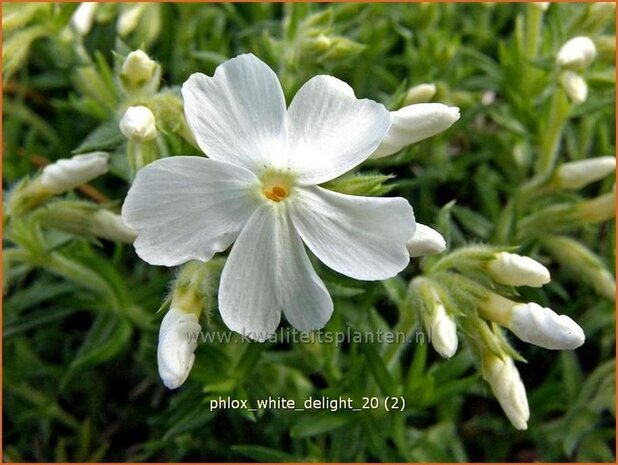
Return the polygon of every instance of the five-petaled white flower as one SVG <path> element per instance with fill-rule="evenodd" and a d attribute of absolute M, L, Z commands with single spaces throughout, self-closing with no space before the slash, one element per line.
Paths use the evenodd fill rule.
<path fill-rule="evenodd" d="M 303 243 L 327 266 L 338 272 L 359 280 L 382 280 L 393 276 L 405 268 L 409 261 L 406 242 L 416 232 L 412 207 L 404 198 L 375 198 L 344 195 L 317 186 L 345 173 L 363 162 L 379 145 L 390 126 L 389 112 L 380 104 L 367 99 L 359 100 L 347 84 L 331 76 L 316 76 L 301 87 L 287 110 L 282 89 L 274 72 L 254 55 L 246 54 L 229 60 L 218 67 L 213 77 L 198 73 L 191 75 L 182 88 L 186 118 L 200 147 L 210 158 L 181 156 L 158 160 L 139 171 L 125 201 L 122 213 L 124 221 L 139 233 L 134 247 L 140 257 L 151 264 L 173 266 L 192 260 L 206 261 L 234 243 L 222 273 L 218 297 L 221 316 L 229 328 L 257 340 L 265 340 L 277 329 L 282 311 L 291 325 L 303 332 L 323 327 L 332 315 L 333 304 L 325 285 L 313 269 Z"/>

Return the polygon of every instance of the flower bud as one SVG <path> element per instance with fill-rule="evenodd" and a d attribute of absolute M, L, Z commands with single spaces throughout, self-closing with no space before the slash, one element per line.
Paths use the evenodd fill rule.
<path fill-rule="evenodd" d="M 130 53 L 124 61 L 121 69 L 120 76 L 122 82 L 128 89 L 141 87 L 155 81 L 157 86 L 160 72 L 159 65 L 141 50 L 137 50 Z"/>
<path fill-rule="evenodd" d="M 95 227 L 93 233 L 102 238 L 114 241 L 117 241 L 132 244 L 135 240 L 137 236 L 137 232 L 124 224 L 120 215 L 111 212 L 107 210 L 100 210 L 93 214 L 93 218 Z"/>
<path fill-rule="evenodd" d="M 429 102 L 433 98 L 436 93 L 436 85 L 432 83 L 424 83 L 415 86 L 409 89 L 406 94 L 404 101 L 405 105 L 409 105 L 413 104 Z"/>
<path fill-rule="evenodd" d="M 500 358 L 489 352 L 484 352 L 483 357 L 482 374 L 484 378 L 489 384 L 494 394 L 506 415 L 515 428 L 519 430 L 526 430 L 530 414 L 525 387 L 512 358 L 506 355 Z"/>
<path fill-rule="evenodd" d="M 132 106 L 127 109 L 120 121 L 120 128 L 122 133 L 130 140 L 141 143 L 154 139 L 157 134 L 154 115 L 150 109 L 144 106 Z"/>
<path fill-rule="evenodd" d="M 71 24 L 77 33 L 83 36 L 88 34 L 92 27 L 96 10 L 98 6 L 97 2 L 82 2 L 72 15 L 71 20 Z"/>
<path fill-rule="evenodd" d="M 610 192 L 579 203 L 575 206 L 574 215 L 579 223 L 580 224 L 600 223 L 616 217 L 616 196 L 615 192 Z"/>
<path fill-rule="evenodd" d="M 550 274 L 547 268 L 540 263 L 531 258 L 506 252 L 500 252 L 494 255 L 494 259 L 488 262 L 487 268 L 493 279 L 499 283 L 514 286 L 523 286 L 540 287 L 546 284 L 550 281 Z"/>
<path fill-rule="evenodd" d="M 578 69 L 582 69 L 588 66 L 595 58 L 597 53 L 596 48 L 593 42 L 590 38 L 584 36 L 580 36 L 571 39 L 564 44 L 560 49 L 556 57 L 557 64 L 563 67 Z"/>
<path fill-rule="evenodd" d="M 580 104 L 586 101 L 588 92 L 588 87 L 584 78 L 575 72 L 571 71 L 563 71 L 560 76 L 560 82 L 564 90 L 570 99 L 576 104 Z"/>
<path fill-rule="evenodd" d="M 60 194 L 88 182 L 93 179 L 107 172 L 109 155 L 104 152 L 93 152 L 88 154 L 76 155 L 69 159 L 61 159 L 45 167 L 38 181 L 41 187 L 52 194 Z"/>
<path fill-rule="evenodd" d="M 616 160 L 614 156 L 599 157 L 569 162 L 565 163 L 558 167 L 555 178 L 560 188 L 572 190 L 578 190 L 593 182 L 600 180 L 615 172 L 616 166 Z"/>
<path fill-rule="evenodd" d="M 547 11 L 547 10 L 551 4 L 551 2 L 531 2 L 530 5 L 537 8 L 541 11 L 543 12 Z"/>
<path fill-rule="evenodd" d="M 423 224 L 416 223 L 416 231 L 414 235 L 406 244 L 410 257 L 418 257 L 426 255 L 430 255 L 440 253 L 446 249 L 446 243 L 444 237 L 438 232 L 432 228 Z"/>
<path fill-rule="evenodd" d="M 585 340 L 585 336 L 581 327 L 567 315 L 559 315 L 549 308 L 544 308 L 532 302 L 525 304 L 517 304 L 512 309 L 511 323 L 507 327 L 521 340 L 550 350 L 572 350 L 581 346 Z"/>
<path fill-rule="evenodd" d="M 569 269 L 572 274 L 582 281 L 591 285 L 598 294 L 609 300 L 615 301 L 616 293 L 616 282 L 615 278 L 600 258 L 588 248 L 578 241 L 565 236 L 550 236 L 543 239 L 543 245 L 559 263 Z"/>
<path fill-rule="evenodd" d="M 37 220 L 44 226 L 61 230 L 73 234 L 89 237 L 95 237 L 127 243 L 133 243 L 136 237 L 136 232 L 123 224 L 120 216 L 105 209 L 101 209 L 90 203 L 71 201 L 58 201 L 49 204 L 37 212 Z"/>
<path fill-rule="evenodd" d="M 460 118 L 459 108 L 451 107 L 438 103 L 421 103 L 404 107 L 396 111 L 390 112 L 391 126 L 381 143 L 369 158 L 381 158 L 392 154 L 409 145 L 437 134 L 449 128 Z"/>
<path fill-rule="evenodd" d="M 144 10 L 148 3 L 138 3 L 133 5 L 128 5 L 128 7 L 122 10 L 118 18 L 117 25 L 117 30 L 120 37 L 127 37 L 137 26 L 142 16 Z"/>
<path fill-rule="evenodd" d="M 163 318 L 160 329 L 157 356 L 159 376 L 167 388 L 175 389 L 181 386 L 187 379 L 195 359 L 194 351 L 197 347 L 197 340 L 201 328 L 197 316 L 193 313 L 187 313 L 180 308 L 172 307 Z"/>
<path fill-rule="evenodd" d="M 431 342 L 435 350 L 444 358 L 451 358 L 456 352 L 458 345 L 457 327 L 455 322 L 451 316 L 447 313 L 445 308 L 440 301 L 436 298 L 436 304 L 431 315 L 426 318 L 426 327 Z"/>

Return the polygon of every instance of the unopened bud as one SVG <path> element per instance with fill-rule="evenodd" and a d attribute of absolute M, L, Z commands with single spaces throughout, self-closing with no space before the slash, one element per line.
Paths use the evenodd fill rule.
<path fill-rule="evenodd" d="M 410 257 L 418 257 L 440 253 L 446 249 L 446 243 L 444 237 L 438 232 L 432 228 L 423 224 L 416 223 L 416 231 L 413 237 L 407 241 L 406 246 L 409 253 Z"/>
<path fill-rule="evenodd" d="M 519 430 L 526 430 L 530 414 L 526 391 L 518 371 L 511 357 L 504 355 L 500 358 L 489 352 L 483 353 L 482 368 L 482 374 L 484 378 L 489 384 L 494 394 L 506 415 L 515 428 Z"/>
<path fill-rule="evenodd" d="M 562 72 L 560 76 L 560 82 L 564 90 L 570 99 L 576 104 L 580 104 L 586 101 L 588 93 L 588 87 L 584 78 L 575 72 L 567 70 Z"/>
<path fill-rule="evenodd" d="M 69 159 L 61 159 L 45 167 L 38 181 L 45 190 L 52 194 L 59 194 L 67 191 L 86 183 L 95 178 L 107 172 L 109 155 L 104 152 L 94 152 L 88 154 L 76 155 Z"/>
<path fill-rule="evenodd" d="M 149 85 L 154 88 L 159 85 L 160 66 L 145 53 L 141 50 L 137 50 L 130 53 L 126 58 L 123 63 L 120 74 L 121 81 L 128 90 L 139 88 Z"/>
<path fill-rule="evenodd" d="M 82 2 L 72 15 L 71 20 L 71 24 L 77 33 L 83 36 L 88 34 L 92 27 L 96 10 L 98 6 L 97 2 Z"/>
<path fill-rule="evenodd" d="M 120 123 L 121 132 L 130 140 L 141 143 L 154 139 L 157 134 L 154 115 L 150 109 L 144 106 L 133 106 L 128 108 L 122 117 Z"/>
<path fill-rule="evenodd" d="M 432 83 L 424 83 L 415 86 L 409 89 L 406 94 L 404 101 L 405 106 L 413 104 L 430 102 L 429 101 L 433 98 L 436 93 L 436 85 Z"/>
<path fill-rule="evenodd" d="M 574 215 L 579 223 L 587 224 L 594 223 L 600 223 L 616 217 L 616 196 L 615 192 L 609 192 L 595 198 L 578 203 L 575 208 Z"/>
<path fill-rule="evenodd" d="M 144 9 L 147 5 L 147 3 L 137 3 L 137 4 L 129 6 L 121 12 L 118 18 L 117 25 L 117 30 L 120 37 L 125 37 L 129 35 L 138 25 Z"/>
<path fill-rule="evenodd" d="M 409 145 L 437 134 L 449 128 L 460 118 L 459 108 L 451 107 L 438 103 L 422 103 L 404 107 L 399 110 L 390 112 L 391 126 L 381 143 L 369 158 L 381 158 L 392 154 Z"/>
<path fill-rule="evenodd" d="M 193 365 L 195 358 L 194 352 L 197 347 L 198 340 L 201 327 L 198 320 L 202 307 L 201 301 L 194 290 L 186 289 L 182 291 L 175 291 L 170 310 L 166 314 L 161 323 L 157 353 L 158 370 L 161 379 L 167 388 L 175 389 L 181 386 L 187 379 Z"/>
<path fill-rule="evenodd" d="M 534 7 L 535 7 L 544 12 L 547 11 L 547 10 L 551 4 L 551 2 L 533 2 L 529 4 Z"/>
<path fill-rule="evenodd" d="M 567 315 L 559 315 L 552 310 L 533 303 L 518 304 L 513 307 L 511 321 L 508 327 L 520 340 L 548 349 L 557 350 L 572 350 L 581 346 L 585 340 L 585 336 L 581 327 Z"/>
<path fill-rule="evenodd" d="M 565 236 L 553 236 L 543 239 L 543 245 L 559 263 L 566 267 L 576 276 L 583 281 L 591 285 L 599 295 L 611 300 L 615 300 L 616 288 L 615 278 L 612 274 L 606 267 L 601 259 L 589 249 L 578 241 Z"/>
<path fill-rule="evenodd" d="M 111 212 L 107 210 L 98 210 L 93 216 L 95 228 L 94 228 L 93 233 L 102 238 L 108 239 L 109 240 L 122 242 L 130 244 L 134 242 L 137 236 L 137 232 L 124 224 L 120 215 Z"/>
<path fill-rule="evenodd" d="M 571 68 L 580 70 L 588 66 L 595 58 L 597 53 L 596 48 L 593 42 L 590 38 L 584 36 L 580 36 L 571 39 L 564 44 L 560 49 L 556 57 L 557 64 L 563 67 Z"/>
<path fill-rule="evenodd" d="M 456 352 L 458 345 L 457 327 L 455 322 L 452 317 L 448 314 L 444 306 L 438 300 L 431 314 L 426 317 L 426 327 L 433 347 L 441 356 L 448 359 L 452 357 Z"/>
<path fill-rule="evenodd" d="M 487 268 L 493 279 L 499 283 L 514 286 L 523 286 L 540 287 L 546 284 L 550 281 L 550 274 L 547 268 L 540 263 L 531 258 L 507 252 L 500 252 L 496 254 L 494 259 L 488 262 Z"/>
<path fill-rule="evenodd" d="M 560 188 L 572 190 L 578 190 L 593 182 L 600 180 L 615 172 L 616 168 L 616 160 L 614 156 L 599 157 L 569 162 L 565 163 L 558 167 L 555 178 Z"/>

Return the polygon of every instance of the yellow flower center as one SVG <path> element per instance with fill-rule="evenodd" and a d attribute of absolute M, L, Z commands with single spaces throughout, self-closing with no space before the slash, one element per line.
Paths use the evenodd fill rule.
<path fill-rule="evenodd" d="M 267 172 L 262 179 L 262 190 L 265 197 L 274 202 L 280 202 L 289 196 L 293 186 L 293 180 L 290 175 L 278 172 Z"/>

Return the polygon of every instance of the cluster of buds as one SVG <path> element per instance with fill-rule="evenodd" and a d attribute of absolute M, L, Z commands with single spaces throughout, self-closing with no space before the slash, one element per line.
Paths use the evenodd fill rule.
<path fill-rule="evenodd" d="M 510 421 L 518 429 L 526 429 L 529 416 L 529 411 L 525 388 L 515 365 L 515 360 L 520 358 L 508 343 L 501 328 L 505 328 L 522 341 L 552 350 L 572 350 L 581 346 L 586 339 L 581 327 L 567 315 L 559 315 L 549 308 L 545 308 L 533 302 L 521 303 L 507 298 L 514 293 L 512 288 L 520 286 L 540 287 L 550 282 L 550 272 L 543 264 L 529 257 L 487 247 L 466 247 L 457 250 L 429 264 L 423 276 L 413 279 L 410 285 L 411 302 L 418 310 L 433 347 L 442 357 L 449 358 L 454 355 L 458 347 L 457 327 L 461 327 L 462 333 L 479 357 L 481 373 L 488 383 Z"/>
<path fill-rule="evenodd" d="M 571 100 L 577 104 L 583 103 L 587 99 L 588 91 L 588 87 L 586 82 L 581 73 L 593 62 L 597 55 L 595 44 L 589 37 L 581 36 L 570 39 L 560 49 L 556 57 L 556 62 L 561 70 L 559 80 L 561 85 Z"/>

